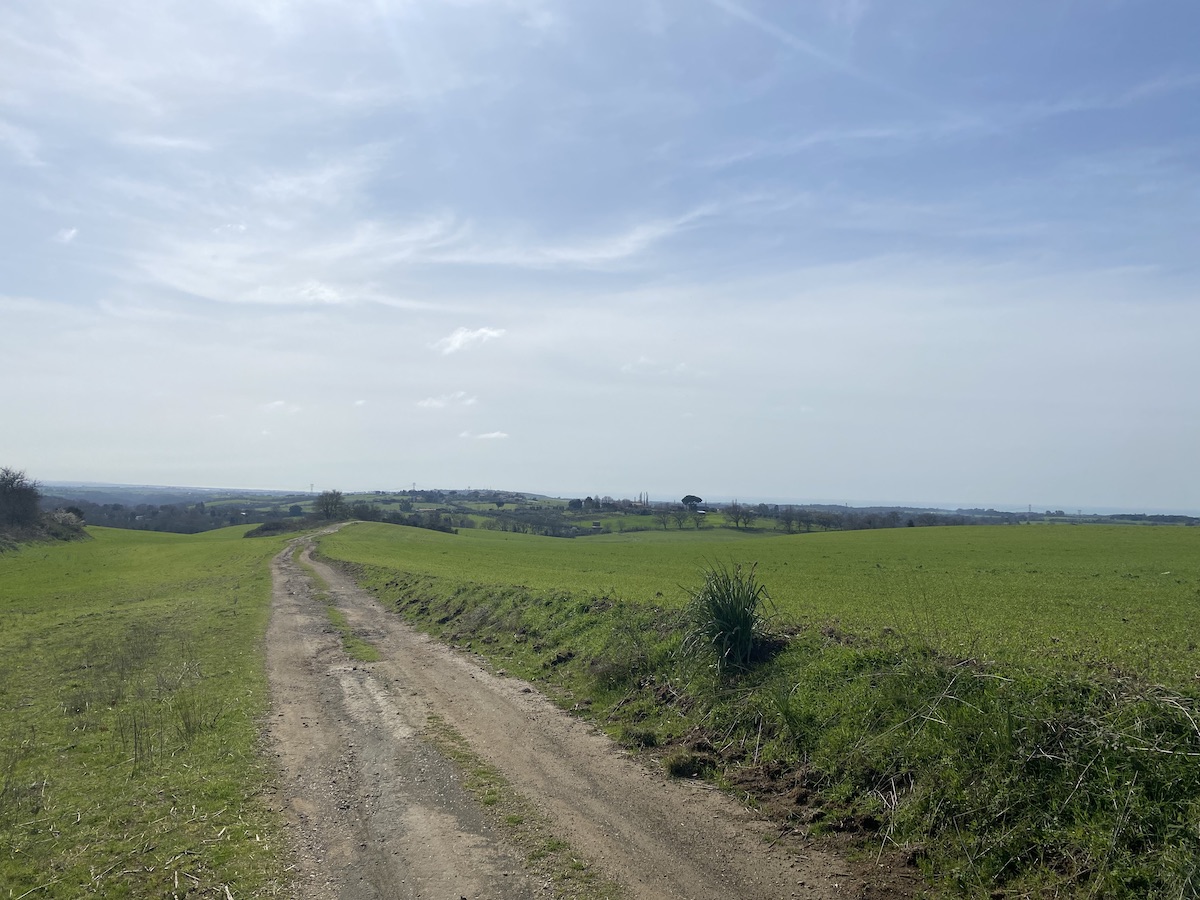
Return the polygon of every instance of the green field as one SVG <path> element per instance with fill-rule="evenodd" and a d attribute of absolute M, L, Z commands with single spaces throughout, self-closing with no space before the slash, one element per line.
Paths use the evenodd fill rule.
<path fill-rule="evenodd" d="M 779 811 L 764 775 L 808 799 L 782 810 L 818 832 L 853 831 L 870 849 L 913 855 L 931 883 L 963 895 L 1181 897 L 1200 895 L 1200 658 L 1200 528 L 1051 525 L 899 529 L 790 535 L 714 527 L 555 539 L 472 528 L 453 534 L 392 525 L 356 524 L 321 539 L 322 554 L 345 563 L 366 586 L 422 627 L 489 655 L 495 663 L 535 681 L 626 743 L 660 755 L 670 772 L 705 774 Z M 274 773 L 261 751 L 261 720 L 267 701 L 262 653 L 270 599 L 269 561 L 283 538 L 245 540 L 240 527 L 189 536 L 92 528 L 90 542 L 32 544 L 0 558 L 0 897 L 47 897 L 270 896 L 285 892 L 287 860 L 278 822 L 263 799 Z M 688 632 L 688 595 L 713 565 L 751 567 L 772 596 L 773 629 L 788 635 L 743 671 L 725 672 L 680 652 Z"/>
<path fill-rule="evenodd" d="M 280 540 L 243 540 L 244 527 L 190 536 L 93 528 L 88 542 L 31 545 L 0 556 L 0 826 L 0 897 L 117 897 L 224 896 L 226 886 L 235 897 L 275 895 L 285 881 L 280 824 L 261 795 L 274 773 L 260 751 L 260 724 L 268 702 L 262 651 L 270 599 L 269 558 L 283 546 Z"/>
<path fill-rule="evenodd" d="M 1044 661 L 1057 665 L 1113 665 L 1180 688 L 1194 684 L 1200 673 L 1200 529 L 1128 526 L 981 526 L 814 533 L 790 536 L 725 529 L 652 531 L 564 540 L 470 529 L 456 535 L 364 523 L 322 540 L 323 551 L 330 557 L 453 581 L 525 586 L 533 590 L 679 606 L 707 563 L 754 563 L 783 620 L 814 624 L 836 622 L 844 629 L 872 634 L 887 627 L 923 637 L 946 652 L 964 656 Z"/>
<path fill-rule="evenodd" d="M 1200 669 L 1195 640 L 1200 619 L 1200 528 L 1094 526 L 979 526 L 782 535 L 728 530 L 657 531 L 566 540 L 467 529 L 456 535 L 364 523 L 322 539 L 321 550 L 418 626 L 488 656 L 497 667 L 530 678 L 628 745 L 659 755 L 668 772 L 708 776 L 815 833 L 851 832 L 871 852 L 914 859 L 931 885 L 968 897 L 1200 897 Z M 787 639 L 762 637 L 751 665 L 733 668 L 704 653 L 708 624 L 689 597 L 714 565 L 732 571 L 753 572 L 773 598 L 770 628 Z"/>

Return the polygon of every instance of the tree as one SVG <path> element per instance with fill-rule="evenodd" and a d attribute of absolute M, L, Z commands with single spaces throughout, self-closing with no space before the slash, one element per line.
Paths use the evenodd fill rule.
<path fill-rule="evenodd" d="M 334 519 L 346 517 L 347 507 L 342 492 L 337 490 L 325 491 L 318 495 L 314 502 L 314 511 L 318 517 L 326 519 Z"/>
<path fill-rule="evenodd" d="M 24 471 L 6 468 L 0 468 L 0 526 L 26 526 L 36 524 L 40 517 L 40 505 L 41 494 L 37 483 L 27 478 Z"/>
<path fill-rule="evenodd" d="M 299 517 L 303 516 L 303 510 L 301 506 L 297 504 L 289 506 L 289 516 L 294 517 Z"/>
<path fill-rule="evenodd" d="M 690 518 L 692 514 L 686 507 L 682 507 L 672 512 L 672 517 L 679 529 L 682 530 Z"/>
<path fill-rule="evenodd" d="M 351 507 L 350 511 L 354 518 L 365 521 L 379 521 L 381 517 L 378 508 L 372 504 L 360 500 L 355 502 Z"/>
<path fill-rule="evenodd" d="M 703 501 L 701 498 L 693 494 L 688 494 L 682 498 L 682 504 L 690 510 L 694 511 Z"/>
<path fill-rule="evenodd" d="M 743 520 L 744 512 L 744 508 L 739 504 L 737 500 L 733 500 L 724 510 L 725 519 L 732 524 L 735 529 L 740 527 Z"/>
<path fill-rule="evenodd" d="M 656 506 L 653 512 L 653 516 L 662 526 L 664 530 L 667 530 L 672 514 L 670 507 L 664 503 Z"/>

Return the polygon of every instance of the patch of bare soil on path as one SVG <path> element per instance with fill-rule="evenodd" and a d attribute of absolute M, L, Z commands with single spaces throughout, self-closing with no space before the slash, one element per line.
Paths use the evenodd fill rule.
<path fill-rule="evenodd" d="M 306 574 L 293 560 L 289 549 L 274 560 L 274 608 L 268 636 L 268 665 L 273 698 L 270 730 L 282 770 L 281 800 L 298 858 L 297 896 L 323 898 L 516 898 L 556 896 L 557 884 L 534 875 L 462 787 L 460 771 L 421 736 L 432 715 L 445 722 L 549 820 L 553 831 L 634 899 L 717 898 L 890 898 L 912 896 L 913 886 L 865 863 L 853 864 L 787 835 L 707 784 L 673 780 L 633 759 L 589 725 L 561 711 L 525 682 L 492 674 L 471 657 L 433 641 L 402 622 L 340 572 L 315 561 L 311 563 L 330 586 L 329 598 L 344 614 L 354 632 L 380 650 L 381 662 L 350 663 Z"/>

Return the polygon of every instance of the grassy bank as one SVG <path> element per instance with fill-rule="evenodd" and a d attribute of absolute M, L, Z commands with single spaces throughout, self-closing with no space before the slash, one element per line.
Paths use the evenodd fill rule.
<path fill-rule="evenodd" d="M 562 700 L 630 744 L 660 755 L 677 774 L 703 773 L 746 792 L 800 828 L 857 834 L 867 848 L 908 855 L 934 885 L 969 895 L 1028 896 L 1191 897 L 1200 889 L 1200 718 L 1195 687 L 1200 534 L 1188 529 L 1030 527 L 902 530 L 771 538 L 728 533 L 617 535 L 577 542 L 483 533 L 440 535 L 384 526 L 357 526 L 322 540 L 323 553 L 346 563 L 366 586 L 423 627 L 490 656 L 498 666 L 544 683 Z M 774 600 L 776 640 L 761 643 L 750 666 L 719 674 L 711 662 L 679 652 L 696 625 L 688 620 L 685 586 L 697 584 L 706 561 L 752 563 Z"/>
<path fill-rule="evenodd" d="M 284 882 L 279 825 L 261 793 L 271 777 L 259 752 L 259 726 L 268 698 L 261 651 L 270 604 L 269 558 L 283 546 L 279 540 L 246 541 L 241 527 L 188 536 L 94 528 L 88 543 L 28 546 L 0 557 L 0 710 L 0 897 L 81 897 L 257 896 L 274 896 Z"/>

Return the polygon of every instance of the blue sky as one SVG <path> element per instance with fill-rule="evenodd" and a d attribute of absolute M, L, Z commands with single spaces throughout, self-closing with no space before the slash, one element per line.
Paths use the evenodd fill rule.
<path fill-rule="evenodd" d="M 201 3 L 8 0 L 0 9 L 0 374 L 8 389 L 0 428 L 0 461 L 38 478 L 268 488 L 492 487 L 554 493 L 757 499 L 1200 511 L 1200 271 L 1200 8 L 1191 2 L 880 3 L 869 0 L 605 0 L 233 0 Z"/>

